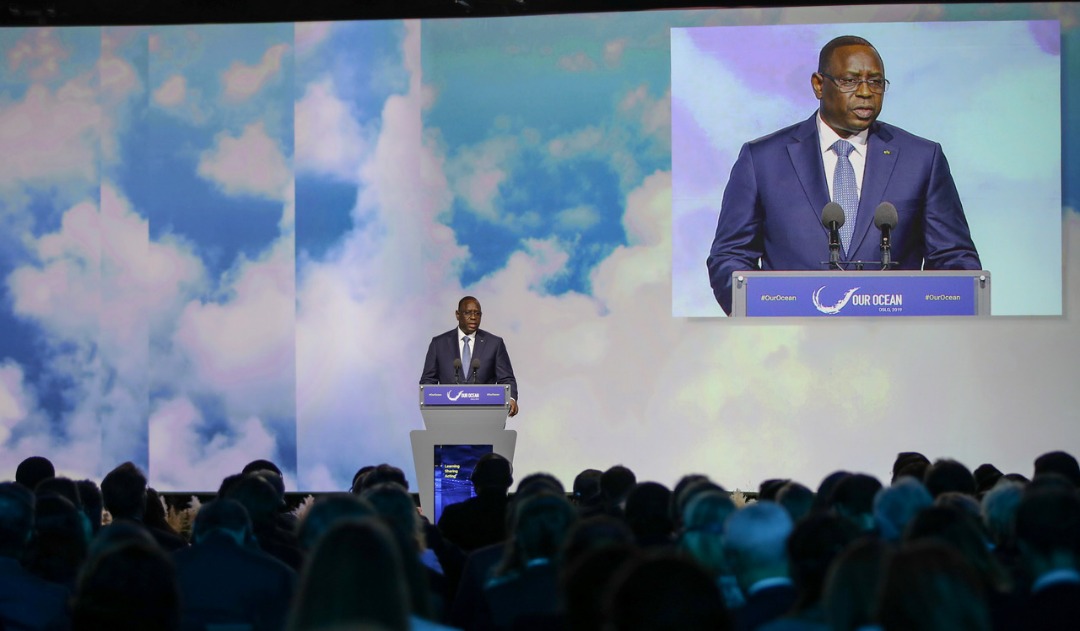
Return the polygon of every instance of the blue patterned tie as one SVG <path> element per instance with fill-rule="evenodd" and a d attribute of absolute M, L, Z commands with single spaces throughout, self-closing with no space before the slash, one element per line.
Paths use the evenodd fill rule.
<path fill-rule="evenodd" d="M 839 231 L 843 248 L 846 254 L 853 235 L 859 203 L 859 197 L 856 182 L 854 169 L 849 159 L 849 155 L 855 149 L 852 144 L 844 140 L 838 140 L 830 147 L 838 157 L 834 172 L 833 193 L 833 200 L 844 208 L 845 222 Z"/>
<path fill-rule="evenodd" d="M 465 372 L 465 382 L 467 383 L 471 373 L 471 353 L 469 343 L 470 341 L 468 336 L 463 336 L 462 361 L 462 365 Z"/>

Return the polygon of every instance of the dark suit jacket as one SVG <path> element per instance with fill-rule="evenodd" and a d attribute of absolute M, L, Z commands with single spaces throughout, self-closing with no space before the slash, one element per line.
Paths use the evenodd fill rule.
<path fill-rule="evenodd" d="M 731 273 L 739 270 L 823 270 L 829 258 L 827 229 L 821 223 L 822 209 L 830 200 L 821 152 L 815 112 L 809 119 L 744 145 L 733 167 L 722 202 L 716 233 L 707 263 L 715 298 L 730 315 L 732 298 Z M 853 238 L 843 261 L 880 261 L 880 233 L 873 225 L 874 209 L 885 200 L 896 206 L 899 220 L 891 235 L 893 260 L 901 270 L 939 270 L 982 269 L 947 161 L 939 144 L 916 136 L 887 123 L 875 122 L 869 130 L 866 162 Z"/>
<path fill-rule="evenodd" d="M 0 556 L 0 629 L 25 630 L 66 628 L 68 622 L 67 603 L 70 593 L 67 588 L 61 585 L 49 582 L 25 570 L 16 559 Z"/>
<path fill-rule="evenodd" d="M 283 563 L 261 551 L 243 547 L 227 536 L 219 533 L 212 533 L 202 542 L 173 553 L 182 605 L 182 630 L 203 630 L 208 623 L 250 624 L 255 631 L 275 631 L 284 627 L 296 580 L 296 573 Z"/>
<path fill-rule="evenodd" d="M 789 611 L 795 603 L 797 594 L 795 588 L 790 585 L 778 585 L 763 589 L 747 596 L 745 605 L 734 612 L 736 631 L 753 631 L 771 621 L 781 617 Z"/>
<path fill-rule="evenodd" d="M 472 377 L 471 369 L 467 366 L 462 366 L 462 374 L 455 381 L 454 360 L 460 358 L 459 340 L 463 333 L 456 328 L 432 338 L 427 354 L 420 384 L 452 384 L 456 383 L 509 384 L 512 398 L 518 399 L 517 386 L 512 367 L 503 339 L 481 329 L 477 330 L 472 357 L 480 361 L 475 381 Z"/>

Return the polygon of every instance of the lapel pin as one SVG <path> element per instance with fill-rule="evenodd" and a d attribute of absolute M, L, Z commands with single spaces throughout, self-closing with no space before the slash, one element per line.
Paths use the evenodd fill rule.
<path fill-rule="evenodd" d="M 885 150 L 883 151 L 884 155 L 891 155 L 891 151 L 889 150 Z"/>

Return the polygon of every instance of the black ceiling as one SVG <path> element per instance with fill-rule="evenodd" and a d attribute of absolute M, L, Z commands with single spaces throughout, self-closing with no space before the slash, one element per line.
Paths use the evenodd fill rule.
<path fill-rule="evenodd" d="M 389 19 L 445 17 L 486 17 L 566 13 L 759 6 L 769 6 L 773 3 L 724 1 L 696 2 L 689 0 L 0 0 L 0 25 L 113 25 L 303 21 L 322 20 Z M 787 6 L 864 4 L 855 2 L 794 0 L 782 3 Z"/>

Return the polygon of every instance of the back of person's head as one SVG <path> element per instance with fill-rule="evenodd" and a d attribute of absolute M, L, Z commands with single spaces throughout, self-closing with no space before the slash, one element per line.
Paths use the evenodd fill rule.
<path fill-rule="evenodd" d="M 709 477 L 703 474 L 689 474 L 681 477 L 672 489 L 671 506 L 671 516 L 677 527 L 681 526 L 681 522 L 683 511 L 689 501 L 695 493 L 707 488 L 722 489 L 719 485 L 712 482 Z"/>
<path fill-rule="evenodd" d="M 1053 451 L 1041 455 L 1034 461 L 1034 472 L 1033 479 L 1045 473 L 1056 473 L 1065 477 L 1076 487 L 1080 488 L 1080 465 L 1072 455 L 1063 451 Z"/>
<path fill-rule="evenodd" d="M 807 517 L 796 524 L 787 542 L 787 555 L 789 562 L 790 574 L 798 592 L 794 610 L 799 612 L 808 610 L 817 606 L 821 599 L 828 569 L 834 560 L 856 537 L 858 532 L 851 522 L 842 517 L 826 513 L 820 513 Z"/>
<path fill-rule="evenodd" d="M 88 479 L 75 482 L 79 491 L 79 495 L 82 502 L 82 509 L 89 521 L 92 532 L 96 534 L 100 529 L 102 525 L 103 507 L 103 501 L 101 492 L 96 483 Z"/>
<path fill-rule="evenodd" d="M 901 452 L 897 454 L 893 464 L 891 483 L 895 483 L 901 476 L 902 471 L 914 464 L 930 465 L 930 461 L 926 456 L 918 452 Z M 920 475 L 919 479 L 922 479 Z"/>
<path fill-rule="evenodd" d="M 628 542 L 617 544 L 585 551 L 581 556 L 572 559 L 568 558 L 561 574 L 560 589 L 565 605 L 567 628 L 571 631 L 593 631 L 604 627 L 603 597 L 609 588 L 612 580 L 624 565 L 638 558 L 641 554 L 637 547 Z"/>
<path fill-rule="evenodd" d="M 79 491 L 78 486 L 73 480 L 63 477 L 53 477 L 41 480 L 34 489 L 34 493 L 39 497 L 49 494 L 58 495 L 67 499 L 71 502 L 74 507 L 81 511 L 83 506 Z"/>
<path fill-rule="evenodd" d="M 948 492 L 938 495 L 934 500 L 934 505 L 952 507 L 965 513 L 981 524 L 981 513 L 979 501 L 974 496 L 956 492 Z"/>
<path fill-rule="evenodd" d="M 159 545 L 144 524 L 128 520 L 113 522 L 102 527 L 91 541 L 87 556 L 87 564 L 92 563 L 94 559 L 118 546 L 134 542 L 158 547 Z"/>
<path fill-rule="evenodd" d="M 170 631 L 179 627 L 179 597 L 174 567 L 168 555 L 157 546 L 140 542 L 126 542 L 115 546 L 90 559 L 80 576 L 73 603 L 72 616 L 72 631 L 97 631 L 103 629 L 114 631 Z"/>
<path fill-rule="evenodd" d="M 930 493 L 935 498 L 943 493 L 950 492 L 957 492 L 971 495 L 975 495 L 975 480 L 970 470 L 960 462 L 950 459 L 939 459 L 927 468 L 924 477 L 924 483 Z"/>
<path fill-rule="evenodd" d="M 603 514 L 599 514 L 577 520 L 570 528 L 566 535 L 561 552 L 561 557 L 564 567 L 590 551 L 601 548 L 631 545 L 635 542 L 634 534 L 622 519 Z"/>
<path fill-rule="evenodd" d="M 534 494 L 545 492 L 555 493 L 565 495 L 565 488 L 561 481 L 553 474 L 544 472 L 536 472 L 528 475 L 519 481 L 515 494 L 515 498 L 524 498 Z"/>
<path fill-rule="evenodd" d="M 350 491 L 355 494 L 359 494 L 362 490 L 362 486 L 361 482 L 362 478 L 375 468 L 375 465 L 364 465 L 357 470 L 352 479 L 350 487 Z"/>
<path fill-rule="evenodd" d="M 1014 541 L 1016 511 L 1023 496 L 1024 490 L 1021 484 L 1003 478 L 990 490 L 983 497 L 981 504 L 981 515 L 985 528 L 993 543 L 999 546 L 1008 544 Z"/>
<path fill-rule="evenodd" d="M 670 514 L 671 491 L 663 485 L 655 482 L 644 482 L 635 485 L 627 496 L 625 507 L 625 520 L 641 544 L 662 543 L 669 542 L 673 533 L 674 524 Z"/>
<path fill-rule="evenodd" d="M 933 540 L 943 543 L 961 554 L 967 564 L 977 575 L 982 586 L 988 590 L 1003 590 L 1008 587 L 1006 576 L 989 551 L 978 518 L 961 509 L 948 506 L 931 506 L 920 512 L 909 524 L 904 536 L 904 541 L 909 543 L 925 540 Z"/>
<path fill-rule="evenodd" d="M 30 490 L 20 483 L 12 482 L 2 482 L 0 486 L 0 556 L 12 557 L 17 558 L 21 556 L 33 532 L 35 503 L 35 496 Z"/>
<path fill-rule="evenodd" d="M 732 625 L 720 591 L 713 578 L 700 566 L 691 560 L 679 556 L 661 555 L 633 561 L 624 565 L 612 582 L 607 599 L 608 628 L 618 631 L 712 631 L 731 629 Z"/>
<path fill-rule="evenodd" d="M 683 514 L 680 542 L 681 547 L 686 550 L 700 563 L 716 577 L 729 571 L 724 552 L 724 526 L 726 521 L 736 510 L 735 504 L 726 493 L 715 491 L 708 491 L 695 496 L 686 507 Z"/>
<path fill-rule="evenodd" d="M 246 474 L 238 473 L 236 474 L 231 474 L 225 477 L 220 484 L 216 496 L 220 498 L 228 497 L 235 486 L 248 475 Z"/>
<path fill-rule="evenodd" d="M 147 479 L 141 470 L 133 463 L 129 461 L 122 464 L 110 471 L 102 480 L 101 487 L 104 505 L 114 519 L 128 519 L 141 520 L 145 511 Z"/>
<path fill-rule="evenodd" d="M 815 493 L 815 498 L 813 506 L 813 512 L 818 512 L 831 510 L 832 506 L 831 502 L 833 491 L 838 483 L 852 474 L 848 471 L 838 470 L 827 475 L 820 483 Z"/>
<path fill-rule="evenodd" d="M 285 488 L 284 479 L 282 475 L 272 470 L 265 469 L 253 472 L 249 475 L 255 475 L 261 477 L 273 488 L 278 499 L 278 505 L 279 509 L 285 505 Z"/>
<path fill-rule="evenodd" d="M 276 464 L 269 460 L 263 459 L 257 459 L 244 466 L 241 472 L 243 474 L 255 473 L 261 471 L 271 471 L 280 477 L 283 476 L 281 469 Z"/>
<path fill-rule="evenodd" d="M 580 505 L 590 501 L 598 495 L 600 491 L 600 478 L 602 474 L 601 470 L 589 468 L 582 471 L 575 477 L 572 488 L 572 501 L 576 504 Z"/>
<path fill-rule="evenodd" d="M 934 500 L 921 481 L 912 477 L 904 476 L 896 480 L 890 487 L 883 488 L 875 495 L 873 506 L 874 521 L 880 535 L 884 540 L 894 542 L 900 540 L 908 524 L 918 512 L 932 504 Z"/>
<path fill-rule="evenodd" d="M 626 496 L 637 482 L 634 472 L 623 465 L 615 465 L 603 472 L 600 481 L 600 491 L 605 501 L 610 504 L 618 504 L 625 500 Z"/>
<path fill-rule="evenodd" d="M 809 515 L 812 509 L 815 497 L 813 491 L 807 487 L 795 481 L 789 481 L 777 491 L 775 501 L 787 511 L 791 517 L 794 523 Z"/>
<path fill-rule="evenodd" d="M 35 508 L 34 531 L 25 563 L 33 571 L 48 580 L 64 583 L 73 582 L 76 572 L 86 557 L 91 533 L 86 516 L 65 497 L 54 494 L 38 495 Z"/>
<path fill-rule="evenodd" d="M 423 617 L 430 616 L 431 604 L 426 575 L 420 560 L 420 555 L 424 542 L 421 520 L 412 497 L 400 484 L 393 482 L 386 482 L 366 488 L 360 497 L 370 503 L 377 515 L 389 529 L 398 547 L 406 583 L 409 592 L 410 608 L 413 614 Z"/>
<path fill-rule="evenodd" d="M 1080 560 L 1080 502 L 1075 493 L 1056 490 L 1025 491 L 1016 510 L 1015 525 L 1015 535 L 1022 552 L 1026 555 L 1036 555 L 1048 558 L 1055 555 L 1067 557 L 1071 555 L 1075 560 Z"/>
<path fill-rule="evenodd" d="M 334 525 L 316 545 L 303 570 L 289 626 L 290 631 L 312 631 L 338 625 L 373 623 L 392 631 L 409 630 L 409 591 L 405 577 L 400 550 L 392 534 L 382 521 L 374 517 L 343 520 Z"/>
<path fill-rule="evenodd" d="M 976 485 L 976 493 L 981 496 L 993 488 L 1002 478 L 1004 474 L 992 464 L 988 463 L 980 464 L 974 471 L 973 475 Z"/>
<path fill-rule="evenodd" d="M 404 490 L 408 491 L 409 487 L 407 479 L 403 470 L 395 466 L 385 463 L 376 466 L 367 472 L 358 479 L 359 489 L 354 488 L 354 492 L 360 492 L 381 484 L 388 483 L 392 483 L 401 486 Z"/>
<path fill-rule="evenodd" d="M 166 506 L 164 498 L 152 487 L 147 487 L 146 492 L 146 509 L 143 518 L 144 523 L 148 526 L 155 529 L 167 531 L 174 534 L 178 534 L 176 530 L 168 521 L 168 510 Z"/>
<path fill-rule="evenodd" d="M 513 474 L 512 465 L 508 459 L 498 453 L 490 453 L 484 455 L 477 461 L 470 478 L 478 496 L 491 494 L 498 495 L 505 495 L 513 482 Z"/>
<path fill-rule="evenodd" d="M 262 476 L 258 474 L 248 474 L 234 484 L 225 497 L 234 500 L 242 505 L 247 512 L 254 527 L 271 523 L 280 505 L 280 501 L 277 492 L 269 482 Z"/>
<path fill-rule="evenodd" d="M 871 625 L 874 621 L 880 582 L 892 548 L 885 542 L 875 538 L 866 537 L 854 542 L 839 555 L 828 570 L 823 598 L 823 607 L 826 620 L 833 631 L 854 631 Z"/>
<path fill-rule="evenodd" d="M 23 486 L 27 489 L 33 491 L 39 482 L 45 479 L 55 477 L 55 469 L 53 463 L 45 457 L 39 456 L 32 456 L 23 460 L 17 467 L 16 472 L 15 481 Z"/>
<path fill-rule="evenodd" d="M 307 550 L 313 549 L 319 539 L 334 525 L 340 521 L 351 518 L 359 518 L 376 515 L 374 507 L 366 500 L 357 495 L 341 493 L 320 497 L 305 513 L 298 526 L 298 538 L 301 548 Z"/>
<path fill-rule="evenodd" d="M 242 543 L 251 531 L 252 525 L 247 511 L 241 503 L 228 498 L 221 498 L 202 505 L 196 515 L 192 530 L 192 538 L 195 543 L 201 543 L 214 533 L 221 533 L 227 535 L 238 543 Z"/>
<path fill-rule="evenodd" d="M 974 631 L 989 631 L 991 627 L 988 610 L 978 577 L 958 552 L 938 541 L 921 541 L 902 547 L 890 560 L 883 580 L 878 610 L 878 622 L 885 631 L 955 631 L 960 629 Z"/>
<path fill-rule="evenodd" d="M 758 501 L 775 501 L 777 493 L 786 484 L 792 480 L 789 479 L 766 479 L 759 484 L 758 493 L 757 497 Z"/>
<path fill-rule="evenodd" d="M 848 476 L 838 482 L 832 492 L 831 504 L 834 511 L 838 514 L 849 519 L 862 530 L 869 530 L 873 525 L 873 502 L 876 495 L 882 488 L 881 483 L 875 478 L 869 475 L 856 473 Z"/>
<path fill-rule="evenodd" d="M 502 575 L 523 570 L 530 562 L 543 559 L 550 560 L 556 559 L 570 529 L 577 520 L 577 511 L 562 494 L 541 493 L 530 497 L 515 505 L 507 552 L 498 571 Z"/>
<path fill-rule="evenodd" d="M 755 502 L 733 513 L 726 521 L 724 532 L 724 549 L 733 571 L 744 590 L 760 579 L 777 576 L 786 576 L 788 572 L 786 549 L 786 542 L 794 527 L 789 515 L 783 508 L 772 502 Z"/>

